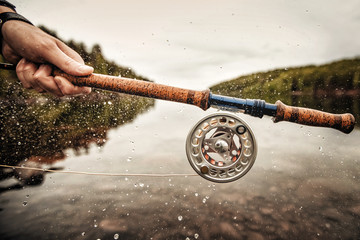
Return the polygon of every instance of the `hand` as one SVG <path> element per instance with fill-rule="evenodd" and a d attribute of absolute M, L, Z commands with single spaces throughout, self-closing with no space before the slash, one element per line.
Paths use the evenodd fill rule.
<path fill-rule="evenodd" d="M 71 95 L 86 94 L 91 92 L 91 88 L 85 87 L 79 87 L 75 86 L 66 79 L 62 77 L 56 77 L 52 76 L 52 68 L 50 64 L 54 65 L 69 74 L 77 76 L 84 76 L 93 73 L 93 68 L 85 65 L 83 60 L 78 53 L 59 40 L 49 35 L 38 28 L 24 22 L 12 20 L 5 23 L 2 28 L 3 39 L 2 52 L 5 59 L 12 63 L 17 64 L 16 72 L 19 79 L 25 88 L 32 88 L 39 92 L 48 92 L 59 97 L 66 95 Z"/>

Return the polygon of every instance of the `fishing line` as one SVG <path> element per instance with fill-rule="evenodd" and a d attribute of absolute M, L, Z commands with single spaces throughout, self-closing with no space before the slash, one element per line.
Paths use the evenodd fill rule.
<path fill-rule="evenodd" d="M 46 169 L 31 167 L 14 166 L 10 165 L 4 165 L 0 164 L 0 167 L 18 169 L 33 170 L 46 172 L 55 173 L 76 174 L 85 175 L 106 176 L 128 177 L 190 177 L 199 176 L 196 174 L 184 174 L 180 173 L 168 174 L 157 174 L 149 173 L 150 174 L 143 173 L 145 174 L 137 173 L 132 174 L 130 173 L 109 173 L 93 172 L 73 171 L 69 171 Z"/>

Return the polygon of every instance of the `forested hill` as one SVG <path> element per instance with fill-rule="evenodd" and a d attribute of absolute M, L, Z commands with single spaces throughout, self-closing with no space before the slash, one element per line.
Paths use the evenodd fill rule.
<path fill-rule="evenodd" d="M 94 67 L 94 72 L 108 75 L 119 76 L 119 75 L 123 77 L 140 79 L 145 80 L 149 80 L 144 77 L 138 75 L 133 71 L 130 68 L 118 65 L 113 61 L 108 60 L 103 56 L 100 45 L 96 44 L 92 47 L 90 51 L 87 48 L 83 42 L 77 42 L 73 40 L 67 41 L 62 40 L 55 32 L 49 29 L 44 26 L 39 26 L 42 30 L 59 39 L 66 43 L 70 47 L 80 54 L 83 59 L 87 65 Z"/>
<path fill-rule="evenodd" d="M 353 96 L 359 95 L 360 91 L 360 58 L 356 58 L 333 62 L 328 64 L 318 66 L 312 65 L 301 67 L 296 67 L 281 69 L 276 69 L 271 71 L 261 72 L 239 77 L 232 80 L 221 83 L 212 87 L 211 90 L 215 93 L 219 93 L 235 97 L 250 98 L 260 98 L 269 101 L 273 101 L 281 98 L 290 100 L 292 96 L 330 97 Z"/>

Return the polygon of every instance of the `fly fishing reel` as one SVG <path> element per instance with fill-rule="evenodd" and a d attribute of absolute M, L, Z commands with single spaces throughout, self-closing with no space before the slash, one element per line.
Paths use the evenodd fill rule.
<path fill-rule="evenodd" d="M 234 181 L 245 175 L 253 165 L 256 158 L 257 150 L 256 142 L 251 128 L 241 119 L 231 114 L 222 113 L 220 114 L 213 114 L 204 118 L 197 123 L 190 132 L 187 138 L 186 145 L 186 151 L 188 159 L 192 167 L 199 175 L 208 180 L 221 183 Z"/>

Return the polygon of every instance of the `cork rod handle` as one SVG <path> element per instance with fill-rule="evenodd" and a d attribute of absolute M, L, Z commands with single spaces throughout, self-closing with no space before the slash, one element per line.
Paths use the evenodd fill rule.
<path fill-rule="evenodd" d="M 69 75 L 58 69 L 54 69 L 54 76 L 60 76 L 64 77 L 77 86 L 85 86 L 107 90 L 134 95 L 152 98 L 172 101 L 194 105 L 199 107 L 204 110 L 209 109 L 209 98 L 210 90 L 198 91 L 191 90 L 164 85 L 151 82 L 119 77 L 97 74 L 93 74 L 81 77 Z"/>
<path fill-rule="evenodd" d="M 316 110 L 305 108 L 288 106 L 279 101 L 276 102 L 277 110 L 276 115 L 273 122 L 286 121 L 293 122 L 305 125 L 313 126 L 326 127 L 337 129 L 343 132 L 348 134 L 353 130 L 355 123 L 355 119 L 353 115 L 348 113 L 342 114 L 333 114 Z"/>

